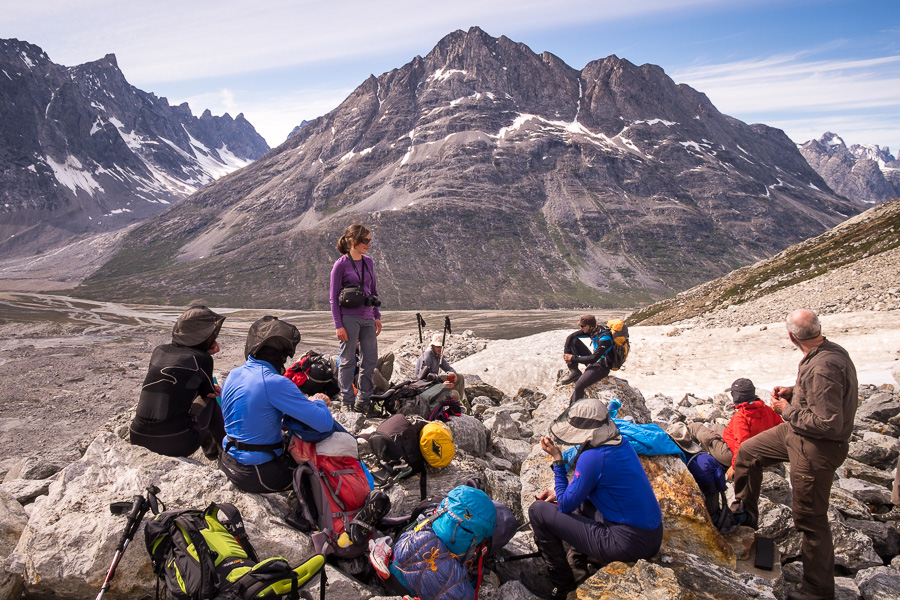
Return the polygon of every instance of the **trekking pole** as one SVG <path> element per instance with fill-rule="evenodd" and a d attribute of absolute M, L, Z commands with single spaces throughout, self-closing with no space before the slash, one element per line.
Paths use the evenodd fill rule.
<path fill-rule="evenodd" d="M 110 510 L 113 515 L 123 514 L 129 510 L 126 527 L 117 545 L 115 554 L 105 580 L 95 600 L 100 600 L 109 589 L 117 567 L 124 553 L 134 536 L 148 510 L 152 510 L 154 514 L 158 514 L 158 502 L 156 496 L 160 489 L 152 485 L 147 488 L 147 496 L 136 495 L 131 502 L 118 502 L 110 504 Z"/>
<path fill-rule="evenodd" d="M 510 557 L 496 557 L 495 561 L 499 563 L 505 563 L 533 558 L 537 558 L 541 556 L 541 552 L 537 551 L 535 552 L 526 554 L 509 556 Z"/>
<path fill-rule="evenodd" d="M 444 328 L 442 342 L 442 348 L 446 343 L 446 339 L 447 333 L 452 333 L 450 320 L 449 316 L 445 316 L 444 323 Z"/>
<path fill-rule="evenodd" d="M 423 330 L 426 324 L 423 318 L 420 313 L 416 313 L 416 318 L 418 327 L 419 337 L 420 344 L 423 343 Z"/>

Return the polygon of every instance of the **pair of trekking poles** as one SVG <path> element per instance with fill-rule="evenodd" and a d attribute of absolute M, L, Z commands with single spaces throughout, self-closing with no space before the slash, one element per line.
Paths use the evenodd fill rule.
<path fill-rule="evenodd" d="M 146 488 L 146 496 L 136 495 L 131 502 L 117 502 L 110 505 L 111 514 L 127 514 L 127 521 L 125 529 L 120 538 L 109 570 L 102 586 L 95 600 L 101 600 L 106 592 L 110 589 L 111 582 L 115 575 L 116 569 L 125 551 L 133 539 L 147 512 L 151 511 L 155 514 L 159 512 L 159 501 L 156 496 L 160 491 L 158 487 L 152 485 Z"/>
<path fill-rule="evenodd" d="M 423 333 L 426 323 L 420 312 L 416 314 L 416 319 L 418 327 L 419 339 L 420 343 L 424 343 L 423 337 Z M 445 315 L 444 322 L 442 345 L 446 343 L 446 337 L 448 333 L 452 334 L 450 317 Z"/>

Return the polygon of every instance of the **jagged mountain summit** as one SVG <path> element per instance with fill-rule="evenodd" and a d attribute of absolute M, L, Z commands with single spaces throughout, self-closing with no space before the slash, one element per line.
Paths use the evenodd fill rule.
<path fill-rule="evenodd" d="M 799 146 L 800 152 L 833 190 L 862 205 L 882 203 L 900 197 L 900 162 L 890 152 L 890 148 L 873 145 L 853 145 L 848 148 L 842 138 L 831 132 L 826 132 L 817 140 L 811 140 Z"/>
<path fill-rule="evenodd" d="M 349 222 L 363 222 L 373 230 L 380 291 L 385 308 L 507 308 L 583 306 L 627 306 L 668 295 L 774 253 L 789 244 L 822 232 L 859 210 L 832 192 L 782 131 L 763 125 L 749 125 L 720 113 L 701 92 L 674 82 L 656 65 L 637 66 L 615 56 L 591 62 L 578 72 L 550 53 L 535 54 L 526 45 L 473 28 L 446 35 L 431 52 L 379 77 L 370 76 L 335 110 L 311 122 L 268 155 L 233 176 L 208 186 L 163 215 L 132 230 L 121 252 L 82 286 L 79 293 L 98 298 L 180 303 L 201 296 L 211 303 L 245 306 L 327 308 L 328 273 L 337 256 L 335 241 Z"/>
<path fill-rule="evenodd" d="M 128 84 L 113 55 L 75 67 L 57 66 L 39 47 L 14 39 L 0 40 L 0 186 L 0 256 L 21 255 L 44 249 L 84 232 L 109 231 L 159 213 L 170 205 L 219 177 L 240 168 L 268 151 L 267 143 L 242 115 L 214 117 L 208 110 L 199 118 L 193 116 L 187 104 L 171 107 L 166 100 Z"/>

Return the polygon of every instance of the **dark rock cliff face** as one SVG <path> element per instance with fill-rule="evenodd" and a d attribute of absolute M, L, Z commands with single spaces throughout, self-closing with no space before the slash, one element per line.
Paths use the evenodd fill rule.
<path fill-rule="evenodd" d="M 56 244 L 80 233 L 112 230 L 162 212 L 165 208 L 218 177 L 249 163 L 269 150 L 267 144 L 242 115 L 214 117 L 208 111 L 196 119 L 186 104 L 172 108 L 165 99 L 139 90 L 126 81 L 111 54 L 97 61 L 69 68 L 54 64 L 39 47 L 16 40 L 0 40 L 0 203 L 0 256 L 24 254 Z"/>
<path fill-rule="evenodd" d="M 629 306 L 678 291 L 774 253 L 792 243 L 820 233 L 859 210 L 832 192 L 783 132 L 761 125 L 748 125 L 719 113 L 703 94 L 672 81 L 658 66 L 633 64 L 613 56 L 590 63 L 580 73 L 550 53 L 536 54 L 524 45 L 474 29 L 448 34 L 430 53 L 386 74 L 365 80 L 336 110 L 311 122 L 262 160 L 201 190 L 163 216 L 135 229 L 122 251 L 82 287 L 79 293 L 94 297 L 181 303 L 200 296 L 210 302 L 230 305 L 328 308 L 328 279 L 338 236 L 351 222 L 362 222 L 375 232 L 372 250 L 385 309 Z"/>
<path fill-rule="evenodd" d="M 874 145 L 853 145 L 848 148 L 843 140 L 835 133 L 827 132 L 817 140 L 811 140 L 799 146 L 800 152 L 809 163 L 822 177 L 834 191 L 863 206 L 881 203 L 900 197 L 900 163 L 890 152 L 888 147 L 881 147 Z"/>

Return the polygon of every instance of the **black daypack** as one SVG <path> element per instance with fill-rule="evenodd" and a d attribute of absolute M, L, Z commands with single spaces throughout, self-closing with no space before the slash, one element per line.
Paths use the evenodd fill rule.
<path fill-rule="evenodd" d="M 385 393 L 372 396 L 373 402 L 380 403 L 386 413 L 393 414 L 399 413 L 409 416 L 418 416 L 430 421 L 439 420 L 445 422 L 452 416 L 461 414 L 462 410 L 459 402 L 451 397 L 451 392 L 437 377 L 428 379 L 409 380 L 391 386 Z"/>
<path fill-rule="evenodd" d="M 324 597 L 325 582 L 324 557 L 318 554 L 294 570 L 284 558 L 274 557 L 260 561 L 246 534 L 240 512 L 232 504 L 213 504 L 204 510 L 190 509 L 164 511 L 145 523 L 145 542 L 154 572 L 165 585 L 172 597 L 181 600 L 234 600 L 299 598 L 299 589 L 321 570 L 322 577 L 320 597 Z M 220 514 L 228 518 L 224 523 L 220 518 Z"/>
<path fill-rule="evenodd" d="M 312 350 L 307 350 L 288 370 L 286 374 L 300 389 L 303 393 L 309 396 L 318 393 L 324 393 L 332 397 L 340 391 L 334 380 L 335 373 L 330 360 L 324 356 Z"/>
<path fill-rule="evenodd" d="M 409 418 L 402 414 L 397 414 L 384 421 L 368 439 L 371 450 L 375 458 L 372 474 L 379 487 L 389 487 L 401 479 L 421 473 L 420 490 L 421 499 L 425 499 L 427 488 L 426 461 L 421 451 L 419 442 L 422 430 L 427 422 L 420 418 Z"/>

